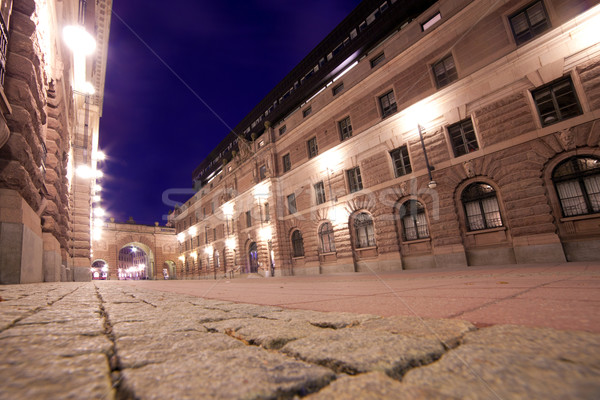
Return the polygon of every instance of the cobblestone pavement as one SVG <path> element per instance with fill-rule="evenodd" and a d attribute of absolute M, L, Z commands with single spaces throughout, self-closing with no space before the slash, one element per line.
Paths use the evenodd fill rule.
<path fill-rule="evenodd" d="M 598 399 L 600 392 L 600 334 L 506 325 L 498 325 L 478 329 L 466 321 L 396 316 L 384 318 L 372 315 L 308 311 L 204 299 L 188 295 L 155 291 L 147 288 L 108 281 L 89 283 L 54 283 L 0 286 L 0 399 L 324 399 Z"/>

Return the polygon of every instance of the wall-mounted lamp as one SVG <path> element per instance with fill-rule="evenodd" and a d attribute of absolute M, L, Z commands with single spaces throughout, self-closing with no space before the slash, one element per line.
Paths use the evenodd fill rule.
<path fill-rule="evenodd" d="M 429 163 L 428 157 L 424 141 L 422 130 L 423 129 L 421 125 L 417 123 L 418 129 L 418 131 L 423 151 L 427 169 L 429 178 L 430 180 L 428 184 L 429 189 L 433 189 L 437 187 L 437 182 L 433 179 L 432 174 L 432 170 L 434 169 Z"/>

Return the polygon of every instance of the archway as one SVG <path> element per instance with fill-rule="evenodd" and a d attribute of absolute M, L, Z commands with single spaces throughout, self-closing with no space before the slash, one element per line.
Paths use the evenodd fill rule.
<path fill-rule="evenodd" d="M 176 270 L 176 265 L 173 261 L 167 260 L 169 261 L 165 261 L 163 268 L 163 276 L 165 280 L 170 280 L 177 279 Z"/>
<path fill-rule="evenodd" d="M 248 259 L 249 271 L 247 272 L 253 273 L 257 273 L 259 264 L 258 261 L 258 249 L 257 244 L 256 242 L 252 242 L 249 247 L 248 254 Z"/>
<path fill-rule="evenodd" d="M 103 260 L 99 259 L 94 261 L 91 266 L 91 272 L 93 281 L 94 280 L 106 280 L 108 277 L 108 264 Z"/>
<path fill-rule="evenodd" d="M 132 280 L 153 279 L 154 262 L 154 258 L 150 248 L 140 243 L 129 243 L 120 249 L 118 256 L 118 276 L 120 280 Z"/>

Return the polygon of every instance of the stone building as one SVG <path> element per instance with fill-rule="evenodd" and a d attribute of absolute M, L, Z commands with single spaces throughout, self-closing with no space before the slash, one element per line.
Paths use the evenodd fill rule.
<path fill-rule="evenodd" d="M 557 262 L 600 259 L 600 7 L 597 0 L 508 0 L 370 1 L 364 1 L 278 85 L 194 171 L 197 193 L 170 216 L 178 232 L 180 258 L 177 274 L 182 277 L 212 276 L 215 270 L 291 275 L 513 263 Z"/>
<path fill-rule="evenodd" d="M 137 224 L 131 219 L 125 223 L 116 223 L 112 217 L 110 222 L 103 225 L 101 237 L 93 237 L 92 267 L 92 277 L 96 279 L 177 279 L 176 262 L 178 258 L 178 252 L 177 241 L 174 228 L 159 226 L 158 222 L 153 226 Z"/>
<path fill-rule="evenodd" d="M 66 280 L 90 280 L 91 217 L 92 203 L 97 200 L 97 184 L 101 174 L 96 166 L 101 154 L 98 150 L 98 130 L 102 107 L 112 0 L 0 0 L 0 7 L 0 283 L 21 283 Z"/>

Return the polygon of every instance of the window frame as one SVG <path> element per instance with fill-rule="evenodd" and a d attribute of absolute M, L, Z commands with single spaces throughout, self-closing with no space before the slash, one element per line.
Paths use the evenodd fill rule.
<path fill-rule="evenodd" d="M 567 75 L 532 90 L 531 91 L 532 100 L 535 105 L 537 114 L 542 127 L 549 126 L 578 116 L 583 114 L 583 110 L 573 81 L 570 75 Z M 568 115 L 564 118 L 561 114 L 561 107 L 557 101 L 555 91 L 559 85 L 564 83 L 568 83 L 571 90 L 571 93 L 575 100 L 575 103 L 570 105 L 576 107 L 576 113 Z M 546 90 L 550 90 L 551 98 L 553 107 L 553 111 L 556 115 L 556 119 L 546 123 L 540 109 L 540 105 L 536 99 L 536 95 Z M 548 116 L 548 113 L 544 114 Z"/>
<path fill-rule="evenodd" d="M 307 140 L 307 150 L 308 158 L 310 159 L 316 157 L 318 154 L 318 148 L 317 137 L 315 136 Z"/>
<path fill-rule="evenodd" d="M 456 63 L 451 52 L 445 56 L 436 62 L 432 64 L 431 69 L 433 73 L 437 89 L 440 89 L 449 85 L 459 79 Z M 436 70 L 436 67 L 440 65 L 444 66 L 444 71 L 443 75 L 439 75 Z M 446 63 L 449 58 L 452 62 L 453 66 L 453 70 L 447 68 Z"/>
<path fill-rule="evenodd" d="M 251 210 L 247 210 L 245 214 L 246 214 L 246 227 L 248 228 L 252 227 L 252 221 Z"/>
<path fill-rule="evenodd" d="M 308 107 L 302 111 L 303 117 L 304 118 L 308 117 L 312 112 L 312 106 L 310 106 Z"/>
<path fill-rule="evenodd" d="M 341 83 L 337 85 L 332 88 L 332 95 L 335 96 L 342 92 L 344 89 L 344 84 L 342 81 Z"/>
<path fill-rule="evenodd" d="M 287 126 L 285 125 L 284 125 L 279 128 L 279 136 L 281 136 L 285 134 L 287 130 Z"/>
<path fill-rule="evenodd" d="M 291 239 L 292 251 L 292 256 L 293 258 L 297 258 L 304 257 L 304 248 L 303 237 L 301 231 L 298 229 L 294 229 L 292 232 L 290 239 Z"/>
<path fill-rule="evenodd" d="M 391 115 L 397 112 L 397 105 L 395 97 L 394 90 L 392 89 L 382 95 L 378 96 L 378 100 L 379 106 L 381 112 L 382 118 L 386 118 Z M 386 106 L 384 106 L 383 101 L 386 100 L 389 104 Z M 390 99 L 390 94 L 393 100 L 393 105 Z"/>
<path fill-rule="evenodd" d="M 318 230 L 319 246 L 319 250 L 321 254 L 333 253 L 336 252 L 335 243 L 335 239 L 333 225 L 328 220 L 320 225 Z"/>
<path fill-rule="evenodd" d="M 352 137 L 353 131 L 350 116 L 346 116 L 346 117 L 339 121 L 338 122 L 338 127 L 340 134 L 340 141 L 343 141 L 348 139 Z"/>
<path fill-rule="evenodd" d="M 474 181 L 464 187 L 461 192 L 460 200 L 464 210 L 466 227 L 469 232 L 485 231 L 486 230 L 505 227 L 504 220 L 500 206 L 500 202 L 495 187 L 486 182 L 480 181 Z M 499 224 L 492 224 L 493 219 L 487 217 L 488 215 L 493 213 L 486 213 L 484 208 L 483 201 L 494 197 L 496 203 L 498 216 Z M 469 214 L 467 207 L 467 205 L 471 203 L 477 203 L 480 214 L 478 214 L 481 218 L 483 225 L 481 228 L 473 228 L 472 225 L 474 215 Z M 468 198 L 465 198 L 465 193 L 476 186 L 489 186 L 492 190 L 492 192 L 485 193 L 481 193 L 476 196 L 472 196 Z"/>
<path fill-rule="evenodd" d="M 259 168 L 259 181 L 265 180 L 267 175 L 266 172 L 266 164 L 262 164 Z"/>
<path fill-rule="evenodd" d="M 324 203 L 327 201 L 323 181 L 320 181 L 313 185 L 313 186 L 315 193 L 315 197 L 316 205 L 319 205 Z"/>
<path fill-rule="evenodd" d="M 425 207 L 419 200 L 413 199 L 409 199 L 400 205 L 399 214 L 402 226 L 402 237 L 404 241 L 410 241 L 421 240 L 430 238 L 430 234 Z M 408 228 L 406 222 L 407 217 L 411 219 L 414 232 L 414 237 L 408 235 L 407 233 Z M 419 224 L 419 215 L 423 215 L 424 225 L 423 223 Z M 408 210 L 409 212 L 403 214 L 401 210 Z M 419 228 L 424 227 L 424 232 Z M 417 212 L 412 213 L 413 210 Z"/>
<path fill-rule="evenodd" d="M 348 187 L 350 193 L 354 193 L 359 191 L 363 189 L 362 179 L 359 166 L 346 170 L 346 174 L 348 181 Z"/>
<path fill-rule="evenodd" d="M 284 174 L 286 172 L 287 172 L 291 170 L 291 162 L 290 153 L 288 153 L 282 156 L 282 164 Z"/>
<path fill-rule="evenodd" d="M 543 0 L 538 0 L 530 3 L 508 16 L 508 23 L 510 27 L 513 38 L 517 46 L 519 46 L 532 40 L 549 30 L 552 26 L 548 12 Z M 531 24 L 530 17 L 526 12 L 538 3 L 540 3 L 544 17 L 545 17 L 543 22 L 545 26 L 543 27 L 539 24 L 535 27 Z M 524 14 L 527 24 L 527 30 L 517 34 L 515 31 L 515 27 L 513 23 L 514 19 L 520 15 Z"/>
<path fill-rule="evenodd" d="M 385 52 L 382 52 L 370 59 L 370 67 L 373 68 L 377 67 L 379 65 L 384 61 L 385 61 Z"/>
<path fill-rule="evenodd" d="M 362 211 L 354 215 L 352 224 L 354 237 L 354 245 L 355 249 L 362 249 L 376 247 L 375 233 L 374 226 L 374 221 L 372 215 L 364 211 Z M 362 215 L 369 217 L 367 222 L 360 220 Z M 366 242 L 365 245 L 361 244 L 361 238 L 366 238 Z M 364 236 L 360 235 L 361 229 L 364 229 Z"/>
<path fill-rule="evenodd" d="M 562 217 L 567 218 L 583 216 L 592 216 L 600 214 L 600 207 L 598 211 L 594 211 L 594 208 L 588 188 L 586 185 L 585 179 L 596 175 L 600 176 L 600 169 L 580 170 L 580 166 L 577 162 L 578 159 L 593 159 L 600 163 L 600 157 L 590 154 L 583 154 L 581 155 L 574 155 L 561 161 L 552 169 L 551 178 L 561 211 Z M 567 182 L 576 182 L 581 192 L 581 196 L 588 212 L 567 215 L 565 211 L 565 205 L 563 204 L 563 200 L 573 199 L 574 197 L 566 199 L 562 198 L 556 184 L 565 183 Z M 570 175 L 557 177 L 555 175 L 558 169 L 570 163 L 574 170 Z"/>
<path fill-rule="evenodd" d="M 389 153 L 392 160 L 392 164 L 394 169 L 394 173 L 396 178 L 407 175 L 412 173 L 412 166 L 410 161 L 410 157 L 408 151 L 408 145 L 403 145 L 390 151 Z M 394 153 L 398 153 L 400 157 L 396 158 Z M 402 169 L 400 172 L 398 166 L 399 162 Z"/>
<path fill-rule="evenodd" d="M 292 215 L 298 212 L 297 207 L 295 193 L 290 193 L 286 198 L 287 200 L 288 212 L 291 216 Z"/>
<path fill-rule="evenodd" d="M 449 143 L 452 149 L 453 154 L 455 158 L 457 158 L 471 153 L 480 150 L 479 141 L 475 129 L 475 125 L 474 125 L 471 117 L 462 120 L 448 126 L 447 128 Z M 461 143 L 459 146 L 455 146 L 454 140 L 454 136 L 457 132 L 460 134 Z M 464 125 L 469 123 L 472 131 L 466 132 Z M 467 140 L 467 134 L 472 132 L 474 140 Z M 474 142 L 476 144 L 476 148 L 472 148 L 471 144 Z M 454 131 L 455 127 L 459 127 L 459 132 Z M 461 147 L 461 152 L 456 151 Z"/>

